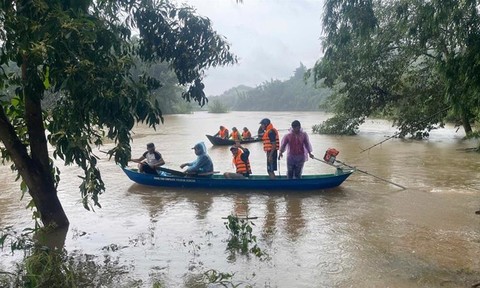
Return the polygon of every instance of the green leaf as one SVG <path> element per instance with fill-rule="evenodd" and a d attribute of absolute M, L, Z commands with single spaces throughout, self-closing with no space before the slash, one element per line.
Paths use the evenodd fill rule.
<path fill-rule="evenodd" d="M 23 198 L 26 192 L 28 192 L 28 188 L 25 181 L 22 180 L 20 184 L 20 186 L 22 193 L 20 200 L 23 200 Z"/>
<path fill-rule="evenodd" d="M 45 71 L 44 79 L 43 84 L 45 89 L 49 89 L 51 86 L 49 80 L 49 71 L 50 71 L 48 66 L 46 66 Z"/>

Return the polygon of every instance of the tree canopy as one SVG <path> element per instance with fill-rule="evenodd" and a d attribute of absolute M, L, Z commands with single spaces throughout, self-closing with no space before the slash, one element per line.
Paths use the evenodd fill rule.
<path fill-rule="evenodd" d="M 154 77 L 161 80 L 161 87 L 152 91 L 152 95 L 154 100 L 158 101 L 162 114 L 191 113 L 195 107 L 193 103 L 185 101 L 182 97 L 182 93 L 186 92 L 187 88 L 185 85 L 179 85 L 177 77 L 175 73 L 171 68 L 168 63 L 164 62 L 146 63 L 137 58 L 134 66 L 131 70 L 132 77 L 137 80 L 141 79 L 143 77 Z"/>
<path fill-rule="evenodd" d="M 418 138 L 427 137 L 430 130 L 442 125 L 447 116 L 463 127 L 468 135 L 473 133 L 472 125 L 480 120 L 480 73 L 480 21 L 477 1 L 445 1 L 441 0 L 425 1 L 407 0 L 379 1 L 327 0 L 323 19 L 324 31 L 324 55 L 310 71 L 317 81 L 335 89 L 331 102 L 335 104 L 339 127 L 348 127 L 344 121 L 358 127 L 366 117 L 378 114 L 392 118 L 399 129 L 399 136 L 411 135 Z"/>
<path fill-rule="evenodd" d="M 140 121 L 154 127 L 163 120 L 158 101 L 152 97 L 150 92 L 162 86 L 162 80 L 144 75 L 134 78 L 131 73 L 137 59 L 150 63 L 165 62 L 174 71 L 179 84 L 189 86 L 182 96 L 187 101 L 195 101 L 202 105 L 206 102 L 202 81 L 203 70 L 209 67 L 236 63 L 236 57 L 230 52 L 228 43 L 212 29 L 209 19 L 197 15 L 194 9 L 187 7 L 178 7 L 167 1 L 147 0 L 84 0 L 80 1 L 60 0 L 23 0 L 19 1 L 1 1 L 0 6 L 0 84 L 5 92 L 0 99 L 0 139 L 4 146 L 0 147 L 3 161 L 11 160 L 23 181 L 22 187 L 29 192 L 44 224 L 68 225 L 68 221 L 58 199 L 56 189 L 59 179 L 59 171 L 52 163 L 50 156 L 62 159 L 66 165 L 77 164 L 85 171 L 80 189 L 85 208 L 99 206 L 98 195 L 105 189 L 97 163 L 97 158 L 92 152 L 92 147 L 103 144 L 104 139 L 112 139 L 116 146 L 108 152 L 118 164 L 125 165 L 130 158 L 130 131 L 136 122 Z M 19 68 L 20 74 L 10 73 L 6 67 L 13 64 Z M 50 98 L 48 111 L 41 103 L 47 92 Z M 53 155 L 48 154 L 48 143 L 54 147 Z M 7 91 L 15 91 L 15 97 L 9 97 Z M 134 32 L 139 41 L 130 41 Z"/>

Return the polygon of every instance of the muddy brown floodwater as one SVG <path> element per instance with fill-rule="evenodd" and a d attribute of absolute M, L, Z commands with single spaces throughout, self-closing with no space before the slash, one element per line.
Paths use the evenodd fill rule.
<path fill-rule="evenodd" d="M 476 146 L 476 142 L 463 140 L 463 132 L 451 126 L 432 132 L 428 141 L 392 139 L 364 153 L 359 151 L 383 140 L 395 132 L 390 123 L 382 120 L 367 120 L 357 137 L 345 137 L 311 134 L 311 126 L 326 119 L 328 115 L 318 112 L 233 112 L 225 114 L 212 114 L 201 112 L 189 115 L 171 115 L 165 117 L 165 124 L 155 131 L 140 125 L 134 129 L 133 155 L 142 155 L 146 142 L 154 142 L 166 161 L 166 168 L 179 169 L 179 164 L 195 159 L 191 146 L 204 140 L 217 171 L 234 171 L 228 147 L 212 147 L 204 134 L 214 134 L 220 125 L 257 131 L 259 120 L 268 116 L 283 135 L 292 121 L 298 119 L 309 133 L 316 157 L 321 158 L 327 148 L 333 147 L 340 151 L 338 159 L 360 169 L 408 188 L 404 190 L 358 171 L 338 188 L 308 192 L 209 190 L 190 190 L 141 186 L 130 181 L 116 164 L 99 151 L 100 165 L 107 191 L 99 198 L 103 208 L 88 213 L 80 203 L 78 168 L 61 166 L 60 198 L 71 223 L 65 242 L 65 249 L 71 253 L 97 255 L 100 261 L 106 255 L 119 260 L 118 264 L 127 268 L 129 278 L 142 280 L 140 287 L 151 287 L 156 280 L 166 287 L 196 287 L 194 276 L 210 269 L 234 274 L 232 283 L 257 287 L 468 287 L 480 281 L 480 216 L 473 213 L 480 208 L 480 154 L 465 152 L 459 149 Z M 17 229 L 32 227 L 31 212 L 24 208 L 30 199 L 20 200 L 19 186 L 9 168 L 0 166 L 0 228 L 12 225 Z M 239 255 L 232 257 L 226 249 L 228 235 L 223 218 L 231 214 L 254 216 L 253 234 L 257 237 L 257 245 L 270 256 L 265 260 Z M 265 161 L 261 143 L 252 143 L 247 145 L 251 152 L 252 171 L 256 174 L 266 174 Z M 7 247 L 1 252 L 0 271 L 11 271 L 19 255 L 12 255 Z M 304 174 L 331 172 L 333 168 L 314 160 L 309 160 L 305 165 Z M 286 164 L 282 159 L 279 173 L 286 174 Z"/>

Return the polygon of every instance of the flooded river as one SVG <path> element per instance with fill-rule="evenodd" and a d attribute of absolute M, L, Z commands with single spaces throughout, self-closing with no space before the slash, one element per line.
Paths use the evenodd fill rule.
<path fill-rule="evenodd" d="M 220 125 L 242 129 L 245 125 L 255 133 L 262 118 L 269 117 L 283 136 L 293 120 L 298 119 L 310 135 L 316 157 L 321 158 L 327 148 L 333 147 L 340 151 L 338 159 L 369 173 L 407 187 L 406 191 L 358 171 L 338 188 L 308 192 L 204 190 L 189 190 L 141 186 L 130 181 L 116 164 L 99 151 L 100 165 L 107 191 L 99 198 L 103 208 L 96 208 L 94 213 L 84 210 L 80 202 L 78 168 L 61 166 L 60 198 L 71 224 L 65 240 L 65 249 L 70 253 L 94 255 L 100 263 L 107 256 L 119 262 L 115 263 L 126 272 L 124 282 L 109 285 L 113 287 L 152 287 L 153 283 L 161 283 L 165 287 L 202 287 L 194 279 L 209 269 L 234 274 L 231 283 L 256 287 L 468 287 L 480 281 L 480 216 L 473 213 L 480 208 L 480 154 L 467 152 L 458 149 L 476 146 L 475 142 L 462 140 L 464 133 L 451 126 L 432 132 L 429 141 L 392 139 L 363 153 L 360 151 L 396 133 L 389 123 L 382 120 L 368 120 L 361 128 L 361 133 L 354 137 L 312 135 L 310 127 L 328 118 L 325 114 L 318 112 L 234 112 L 221 115 L 201 112 L 189 115 L 170 115 L 165 117 L 165 124 L 155 131 L 139 125 L 135 130 L 132 153 L 136 158 L 144 152 L 146 143 L 153 142 L 166 161 L 165 167 L 180 170 L 179 164 L 196 159 L 191 146 L 204 140 L 217 172 L 234 171 L 228 147 L 212 147 L 204 134 L 214 134 Z M 19 186 L 8 166 L 0 167 L 0 227 L 12 225 L 18 229 L 32 227 L 31 212 L 24 208 L 30 199 L 20 200 Z M 229 232 L 223 223 L 229 214 L 254 217 L 253 233 L 257 238 L 257 246 L 270 256 L 265 259 L 242 255 L 232 256 L 226 248 Z M 253 174 L 266 174 L 265 159 L 261 143 L 250 143 Z M 305 165 L 304 174 L 332 173 L 332 168 L 316 160 L 309 160 Z M 0 271 L 11 271 L 17 257 L 6 248 L 1 252 Z M 286 174 L 286 162 L 281 160 L 279 173 Z"/>

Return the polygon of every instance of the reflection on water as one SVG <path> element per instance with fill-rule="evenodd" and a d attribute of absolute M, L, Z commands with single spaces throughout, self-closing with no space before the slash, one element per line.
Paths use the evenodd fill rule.
<path fill-rule="evenodd" d="M 302 204 L 303 200 L 302 197 L 294 196 L 294 197 L 287 195 L 285 197 L 286 205 L 285 228 L 288 235 L 290 241 L 296 241 L 305 226 L 305 220 L 303 219 L 302 208 Z"/>
<path fill-rule="evenodd" d="M 191 190 L 143 186 L 132 183 L 115 164 L 104 157 L 99 162 L 107 189 L 100 199 L 103 208 L 88 213 L 79 203 L 77 167 L 62 167 L 59 195 L 72 225 L 65 238 L 65 248 L 78 254 L 105 255 L 120 259 L 120 265 L 128 267 L 130 279 L 142 279 L 142 286 L 150 288 L 157 279 L 167 287 L 196 287 L 203 272 L 212 269 L 227 273 L 235 273 L 234 282 L 264 287 L 467 287 L 479 281 L 480 263 L 477 258 L 480 248 L 478 218 L 473 212 L 479 209 L 480 179 L 480 155 L 456 150 L 476 144 L 460 139 L 464 136 L 456 133 L 452 127 L 434 132 L 427 142 L 392 139 L 364 153 L 358 153 L 363 149 L 381 141 L 395 132 L 388 122 L 369 119 L 357 137 L 310 135 L 315 155 L 320 158 L 328 147 L 334 147 L 340 151 L 339 159 L 370 173 L 408 187 L 406 191 L 362 173 L 355 173 L 340 187 L 324 191 L 236 191 L 216 189 Z M 192 160 L 191 145 L 204 140 L 217 171 L 234 171 L 228 147 L 213 147 L 204 136 L 215 132 L 219 125 L 255 128 L 266 113 L 254 112 L 233 112 L 226 114 L 197 113 L 192 115 L 165 116 L 165 126 L 154 132 L 140 125 L 135 130 L 132 155 L 142 155 L 146 142 L 154 142 L 166 161 L 166 167 L 178 170 L 180 163 Z M 237 257 L 235 262 L 229 261 L 226 246 L 228 235 L 223 219 L 230 214 L 253 217 L 253 234 L 257 236 L 258 246 L 270 255 L 270 260 L 261 261 L 253 257 Z M 0 167 L 0 225 L 14 225 L 20 229 L 31 227 L 30 212 L 24 209 L 28 199 L 20 200 L 19 186 L 7 167 Z M 268 116 L 278 129 L 286 129 L 295 117 L 307 128 L 327 118 L 323 113 L 305 113 L 269 112 Z M 252 169 L 258 174 L 266 174 L 264 154 L 261 143 L 252 143 L 247 145 L 251 152 Z M 310 160 L 305 165 L 304 174 L 332 173 L 332 168 L 317 161 Z M 8 271 L 14 258 L 5 250 L 0 261 L 0 270 Z M 282 175 L 286 166 L 282 159 Z"/>
<path fill-rule="evenodd" d="M 266 242 L 267 243 L 271 246 L 274 236 L 275 238 L 276 232 L 277 204 L 275 198 L 271 197 L 268 197 L 266 201 L 266 211 L 265 220 L 263 226 L 263 233 L 262 235 Z"/>
<path fill-rule="evenodd" d="M 249 205 L 248 207 L 249 201 L 249 197 L 247 194 L 239 193 L 235 193 L 234 196 L 234 200 L 233 215 L 234 215 L 240 218 L 246 218 L 250 216 L 249 211 Z"/>
<path fill-rule="evenodd" d="M 152 219 L 156 219 L 159 215 L 163 214 L 163 210 L 164 210 L 166 206 L 173 205 L 178 201 L 178 196 L 174 193 L 167 193 L 164 188 L 156 187 L 149 187 L 134 183 L 129 187 L 127 191 L 133 195 L 138 195 L 145 207 L 149 212 L 149 217 Z"/>

